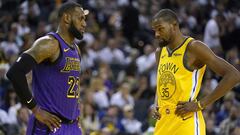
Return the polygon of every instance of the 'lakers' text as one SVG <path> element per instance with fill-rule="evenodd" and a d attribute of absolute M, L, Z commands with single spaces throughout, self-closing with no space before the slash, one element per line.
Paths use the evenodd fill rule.
<path fill-rule="evenodd" d="M 63 72 L 78 71 L 80 70 L 80 60 L 79 59 L 70 57 L 66 57 L 66 62 L 64 68 L 60 71 Z"/>

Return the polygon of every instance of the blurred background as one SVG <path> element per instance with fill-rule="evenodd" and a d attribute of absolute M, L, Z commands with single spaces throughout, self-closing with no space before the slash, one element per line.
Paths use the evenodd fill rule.
<path fill-rule="evenodd" d="M 86 134 L 99 135 L 151 135 L 153 131 L 155 122 L 151 116 L 151 108 L 154 98 L 156 86 L 156 75 L 155 50 L 158 45 L 151 27 L 151 19 L 160 9 L 169 8 L 176 12 L 180 20 L 180 26 L 183 33 L 200 40 L 207 44 L 217 55 L 223 58 L 240 70 L 240 0 L 78 0 L 74 0 L 90 11 L 90 14 L 86 17 L 87 27 L 86 32 L 82 41 L 77 41 L 82 53 L 81 70 L 81 97 L 80 106 L 83 117 L 83 124 Z M 6 72 L 20 54 L 30 47 L 36 39 L 51 31 L 56 31 L 57 25 L 56 17 L 58 8 L 65 0 L 0 0 L 0 135 L 24 135 L 26 131 L 27 123 L 31 112 L 24 106 L 20 104 L 15 92 L 12 86 L 6 76 Z M 236 86 L 232 91 L 212 105 L 207 107 L 204 111 L 204 115 L 207 129 L 207 135 L 240 135 L 240 87 Z M 222 78 L 207 69 L 203 82 L 199 98 L 211 92 Z M 31 72 L 28 77 L 29 86 L 31 86 Z"/>

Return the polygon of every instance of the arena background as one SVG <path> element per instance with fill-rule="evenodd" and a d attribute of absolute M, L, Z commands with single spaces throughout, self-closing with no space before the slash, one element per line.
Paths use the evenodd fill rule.
<path fill-rule="evenodd" d="M 166 8 L 170 8 L 176 12 L 180 20 L 181 29 L 184 34 L 189 35 L 206 43 L 217 54 L 235 66 L 239 71 L 240 67 L 240 54 L 239 50 L 240 46 L 240 0 L 79 0 L 78 3 L 82 4 L 84 8 L 89 9 L 90 13 L 87 17 L 87 28 L 82 41 L 76 41 L 81 49 L 82 53 L 81 70 L 82 70 L 81 87 L 81 107 L 83 119 L 83 124 L 86 134 L 111 135 L 151 135 L 155 121 L 151 117 L 151 107 L 155 94 L 156 80 L 156 67 L 154 53 L 158 43 L 154 39 L 154 34 L 150 27 L 151 19 L 155 13 L 161 9 Z M 29 48 L 36 39 L 51 31 L 55 31 L 57 25 L 56 12 L 60 4 L 65 1 L 57 0 L 0 0 L 0 135 L 25 135 L 26 127 L 30 112 L 26 107 L 21 105 L 12 86 L 5 75 L 10 66 L 22 52 Z M 204 111 L 207 129 L 207 135 L 240 135 L 240 87 L 238 86 L 213 105 L 207 107 Z M 207 69 L 204 79 L 200 94 L 200 98 L 213 90 L 216 86 L 221 78 Z M 31 85 L 31 73 L 29 73 L 28 78 L 29 85 Z M 216 17 L 219 17 L 220 21 L 216 21 Z"/>

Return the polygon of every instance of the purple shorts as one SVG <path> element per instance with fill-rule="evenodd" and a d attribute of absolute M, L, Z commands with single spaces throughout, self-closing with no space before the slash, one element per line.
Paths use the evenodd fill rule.
<path fill-rule="evenodd" d="M 74 122 L 70 124 L 66 124 L 62 123 L 60 128 L 54 132 L 50 131 L 50 130 L 47 126 L 40 122 L 32 115 L 31 115 L 29 120 L 27 130 L 27 134 L 25 135 L 82 135 L 81 130 L 78 126 L 78 125 L 77 121 Z"/>

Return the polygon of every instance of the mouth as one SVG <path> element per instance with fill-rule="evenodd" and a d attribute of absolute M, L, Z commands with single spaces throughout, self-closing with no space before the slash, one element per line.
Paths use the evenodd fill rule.
<path fill-rule="evenodd" d="M 83 27 L 81 30 L 80 28 L 80 33 L 83 33 L 81 34 L 85 33 L 85 29 Z"/>
<path fill-rule="evenodd" d="M 160 43 L 163 42 L 165 41 L 161 38 L 157 38 Z"/>

